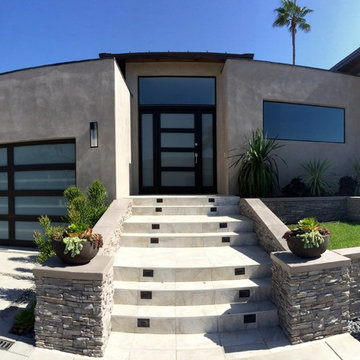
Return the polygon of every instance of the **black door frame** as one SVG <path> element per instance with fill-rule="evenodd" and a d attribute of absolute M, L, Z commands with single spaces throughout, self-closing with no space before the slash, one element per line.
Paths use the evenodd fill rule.
<path fill-rule="evenodd" d="M 143 106 L 139 107 L 138 127 L 139 161 L 139 194 L 210 194 L 217 193 L 216 148 L 216 110 L 215 106 L 195 106 Z M 196 178 L 194 187 L 166 187 L 160 186 L 160 178 L 161 170 L 178 171 L 180 168 L 161 168 L 160 160 L 161 150 L 191 152 L 195 151 L 199 154 L 197 168 L 181 168 L 182 171 L 191 170 L 195 170 L 195 174 Z M 142 132 L 141 119 L 143 114 L 153 114 L 153 147 L 154 151 L 153 155 L 154 163 L 154 187 L 144 187 L 142 183 Z M 213 186 L 209 187 L 202 186 L 202 141 L 201 114 L 211 114 L 213 119 Z M 161 132 L 186 133 L 194 133 L 198 144 L 196 150 L 192 148 L 160 148 L 160 138 Z M 190 129 L 173 128 L 169 129 L 160 129 L 160 113 L 193 113 L 195 116 L 195 126 L 194 130 Z"/>

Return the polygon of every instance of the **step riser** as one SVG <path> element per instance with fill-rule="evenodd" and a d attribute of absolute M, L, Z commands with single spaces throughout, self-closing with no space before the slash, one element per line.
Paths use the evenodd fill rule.
<path fill-rule="evenodd" d="M 258 328 L 261 327 L 270 327 L 279 325 L 278 324 L 277 310 L 270 310 L 256 313 L 256 322 L 244 324 L 244 314 L 236 314 L 216 316 L 206 316 L 179 318 L 162 318 L 154 317 L 150 318 L 150 327 L 137 327 L 137 318 L 128 316 L 112 316 L 112 330 L 115 331 L 135 333 L 171 334 L 185 334 L 206 333 L 227 332 Z"/>
<path fill-rule="evenodd" d="M 196 206 L 201 205 L 216 206 L 227 205 L 225 206 L 235 205 L 239 204 L 239 197 L 210 197 L 175 197 L 168 198 L 159 196 L 160 197 L 148 197 L 144 198 L 140 197 L 135 197 L 131 198 L 132 200 L 133 206 L 155 206 L 153 207 L 162 206 L 175 206 L 179 205 L 184 206 Z M 157 199 L 162 199 L 162 202 L 158 202 Z M 214 199 L 214 201 L 209 201 L 209 199 Z"/>
<path fill-rule="evenodd" d="M 125 247 L 142 247 L 173 248 L 202 247 L 235 246 L 256 245 L 258 242 L 256 235 L 253 233 L 240 233 L 239 235 L 235 235 L 192 237 L 163 237 L 159 236 L 154 238 L 158 239 L 158 243 L 152 243 L 151 240 L 152 236 L 140 237 L 127 234 L 123 234 L 120 239 L 120 246 Z M 223 237 L 229 238 L 230 242 L 223 242 Z"/>
<path fill-rule="evenodd" d="M 162 306 L 179 306 L 202 305 L 237 303 L 252 302 L 265 300 L 269 298 L 271 294 L 271 286 L 260 286 L 262 287 L 246 288 L 224 289 L 216 289 L 185 291 L 151 291 L 152 295 L 152 299 L 141 299 L 141 291 L 132 289 L 115 289 L 114 296 L 114 301 L 116 304 L 139 305 Z M 239 297 L 239 290 L 250 290 L 250 297 Z M 148 290 L 152 289 L 150 286 Z"/>
<path fill-rule="evenodd" d="M 123 225 L 123 231 L 126 233 L 148 233 L 152 234 L 161 233 L 191 233 L 222 232 L 226 231 L 233 232 L 249 232 L 253 231 L 253 223 L 250 221 L 241 221 L 227 222 L 225 227 L 221 228 L 219 222 L 213 221 L 215 222 L 201 223 L 191 223 L 187 222 L 183 223 L 161 223 L 157 224 L 125 222 Z M 153 229 L 153 225 L 159 225 L 159 229 Z"/>
<path fill-rule="evenodd" d="M 167 206 L 162 207 L 160 206 L 150 207 L 134 206 L 132 209 L 132 215 L 155 215 L 159 216 L 164 215 L 199 215 L 218 216 L 222 216 L 235 215 L 239 214 L 239 205 L 233 205 L 231 206 L 222 206 L 200 207 L 165 207 Z"/>
<path fill-rule="evenodd" d="M 179 282 L 202 281 L 230 280 L 256 278 L 265 278 L 271 276 L 271 269 L 269 264 L 260 264 L 262 265 L 243 266 L 239 265 L 238 267 L 202 268 L 192 268 L 188 269 L 178 268 L 177 269 L 171 268 L 146 269 L 153 270 L 153 277 L 143 277 L 143 268 L 114 266 L 114 280 L 126 281 L 157 282 Z M 245 274 L 235 275 L 235 268 L 245 268 Z"/>

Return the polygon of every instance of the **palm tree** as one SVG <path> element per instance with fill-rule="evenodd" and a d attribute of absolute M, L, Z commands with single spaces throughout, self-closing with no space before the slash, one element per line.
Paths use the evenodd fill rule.
<path fill-rule="evenodd" d="M 292 36 L 293 58 L 293 65 L 295 65 L 295 36 L 297 32 L 297 28 L 305 32 L 309 32 L 311 29 L 310 25 L 306 21 L 305 16 L 314 11 L 305 7 L 301 7 L 297 5 L 296 0 L 281 0 L 282 6 L 274 10 L 277 14 L 277 17 L 273 24 L 273 27 L 280 27 L 287 26 Z"/>

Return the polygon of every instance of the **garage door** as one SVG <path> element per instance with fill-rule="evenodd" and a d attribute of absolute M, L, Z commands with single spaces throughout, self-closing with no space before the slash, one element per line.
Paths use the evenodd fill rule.
<path fill-rule="evenodd" d="M 39 229 L 38 217 L 42 215 L 48 215 L 54 224 L 63 222 L 66 211 L 66 206 L 62 191 L 68 187 L 76 184 L 76 171 L 75 140 L 24 143 L 0 145 L 0 245 L 33 246 L 33 231 Z"/>

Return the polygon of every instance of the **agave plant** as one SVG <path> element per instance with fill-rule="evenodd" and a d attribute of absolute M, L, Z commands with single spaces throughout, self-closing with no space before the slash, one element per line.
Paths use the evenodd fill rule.
<path fill-rule="evenodd" d="M 252 136 L 248 143 L 244 152 L 230 156 L 233 160 L 229 167 L 239 168 L 239 173 L 238 177 L 239 185 L 239 190 L 240 196 L 251 197 L 261 197 L 271 195 L 279 183 L 278 172 L 278 167 L 276 161 L 277 156 L 285 163 L 285 161 L 272 152 L 282 147 L 275 139 L 267 139 L 260 129 L 258 129 L 252 132 Z"/>
<path fill-rule="evenodd" d="M 330 166 L 330 164 L 327 159 L 322 161 L 318 160 L 314 160 L 301 164 L 302 168 L 305 170 L 306 174 L 302 176 L 305 183 L 309 188 L 312 196 L 321 196 L 328 195 L 331 191 L 331 187 L 330 183 L 326 179 L 326 173 Z"/>

